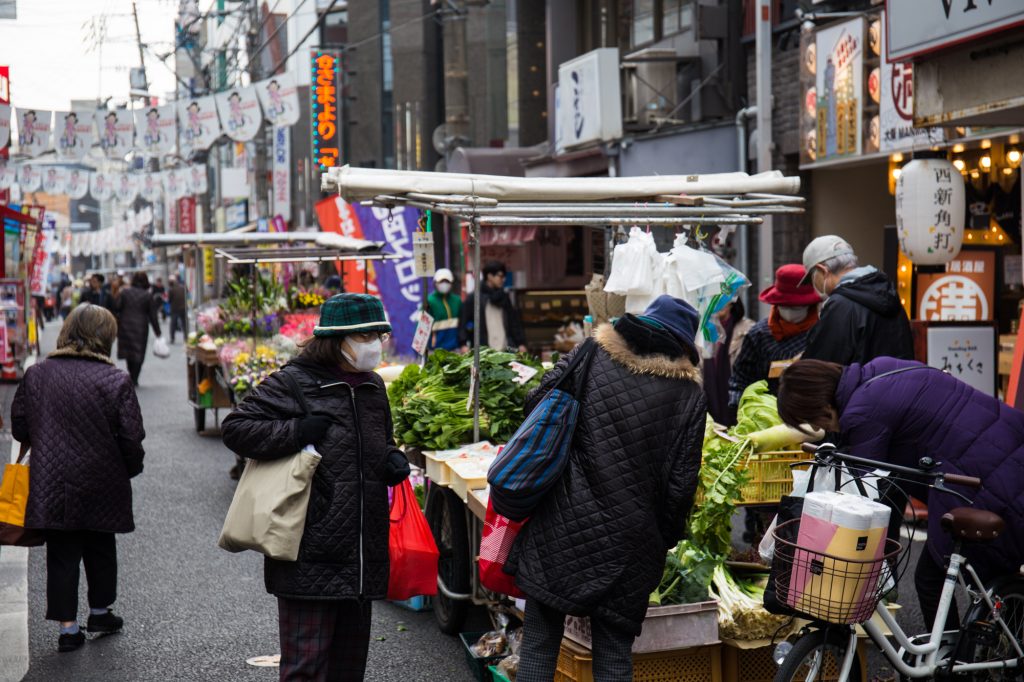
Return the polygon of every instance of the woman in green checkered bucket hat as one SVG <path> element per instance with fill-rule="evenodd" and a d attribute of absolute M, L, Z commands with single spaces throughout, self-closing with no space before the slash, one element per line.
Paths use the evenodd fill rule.
<path fill-rule="evenodd" d="M 346 293 L 333 296 L 322 305 L 314 336 L 304 343 L 300 355 L 257 387 L 222 423 L 224 443 L 236 453 L 247 458 L 269 460 L 289 455 L 304 447 L 313 446 L 322 457 L 315 473 L 297 562 L 265 558 L 266 590 L 278 598 L 281 645 L 280 679 L 363 679 L 368 651 L 372 600 L 386 599 L 389 574 L 388 551 L 389 518 L 388 487 L 398 485 L 409 475 L 409 462 L 394 443 L 391 414 L 383 380 L 374 370 L 380 362 L 383 344 L 392 331 L 380 299 L 369 295 Z"/>

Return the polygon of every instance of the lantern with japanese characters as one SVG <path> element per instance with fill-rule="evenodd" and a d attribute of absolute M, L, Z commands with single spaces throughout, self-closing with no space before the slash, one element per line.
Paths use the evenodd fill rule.
<path fill-rule="evenodd" d="M 940 265 L 956 258 L 962 248 L 965 216 L 965 186 L 961 175 L 946 158 L 915 158 L 904 167 L 898 178 L 896 192 L 896 216 L 900 249 L 916 265 Z"/>

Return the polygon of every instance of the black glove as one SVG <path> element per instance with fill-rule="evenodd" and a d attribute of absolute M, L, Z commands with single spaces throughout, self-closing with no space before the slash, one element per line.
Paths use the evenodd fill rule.
<path fill-rule="evenodd" d="M 393 449 L 388 453 L 384 469 L 384 476 L 383 480 L 387 486 L 395 486 L 401 483 L 410 475 L 411 471 L 409 463 L 403 452 L 397 449 Z"/>
<path fill-rule="evenodd" d="M 311 443 L 315 444 L 324 436 L 331 422 L 330 416 L 316 414 L 312 414 L 301 418 L 299 421 L 298 428 L 300 447 L 304 446 Z"/>

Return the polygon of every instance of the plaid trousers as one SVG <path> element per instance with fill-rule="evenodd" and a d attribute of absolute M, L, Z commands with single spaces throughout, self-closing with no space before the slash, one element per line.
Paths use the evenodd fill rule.
<path fill-rule="evenodd" d="M 559 653 L 564 632 L 565 615 L 528 597 L 526 606 L 523 639 L 520 651 L 520 662 L 515 682 L 551 682 L 555 675 Z M 630 633 L 612 626 L 598 618 L 592 617 L 591 622 L 594 682 L 631 682 L 633 678 L 632 651 L 634 636 Z"/>
<path fill-rule="evenodd" d="M 297 600 L 278 597 L 281 654 L 280 682 L 358 682 L 363 680 L 367 661 L 371 621 L 371 602 L 352 600 Z"/>

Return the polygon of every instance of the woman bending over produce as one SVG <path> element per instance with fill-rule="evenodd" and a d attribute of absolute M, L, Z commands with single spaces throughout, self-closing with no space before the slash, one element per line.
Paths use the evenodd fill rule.
<path fill-rule="evenodd" d="M 697 486 L 707 407 L 699 382 L 698 357 L 693 341 L 699 317 L 690 304 L 662 295 L 640 316 L 627 314 L 612 326 L 606 324 L 596 331 L 598 346 L 587 369 L 581 362 L 570 385 L 586 376 L 580 413 L 566 469 L 518 537 L 506 567 L 528 598 L 518 682 L 550 682 L 554 677 L 566 614 L 591 616 L 594 681 L 632 680 L 631 645 L 644 620 L 649 597 L 662 577 L 667 552 L 682 538 Z M 579 351 L 579 346 L 543 377 L 543 382 L 527 399 L 527 413 L 540 401 Z"/>
<path fill-rule="evenodd" d="M 979 477 L 984 484 L 976 491 L 949 486 L 973 499 L 973 508 L 994 512 L 1006 520 L 1006 532 L 993 543 L 965 543 L 963 550 L 984 581 L 1018 569 L 1024 561 L 1024 497 L 1020 494 L 1024 481 L 1024 414 L 940 370 L 911 361 L 882 357 L 862 365 L 843 366 L 818 360 L 800 360 L 783 372 L 778 400 L 779 416 L 790 426 L 805 424 L 841 433 L 841 452 L 902 466 L 916 467 L 921 457 L 932 457 L 941 472 Z M 924 617 L 931 628 L 945 576 L 945 557 L 951 553 L 952 541 L 940 526 L 943 514 L 965 503 L 948 494 L 926 491 L 913 493 L 929 503 L 928 550 L 920 558 L 914 578 Z M 947 622 L 954 628 L 959 625 L 955 604 Z"/>

